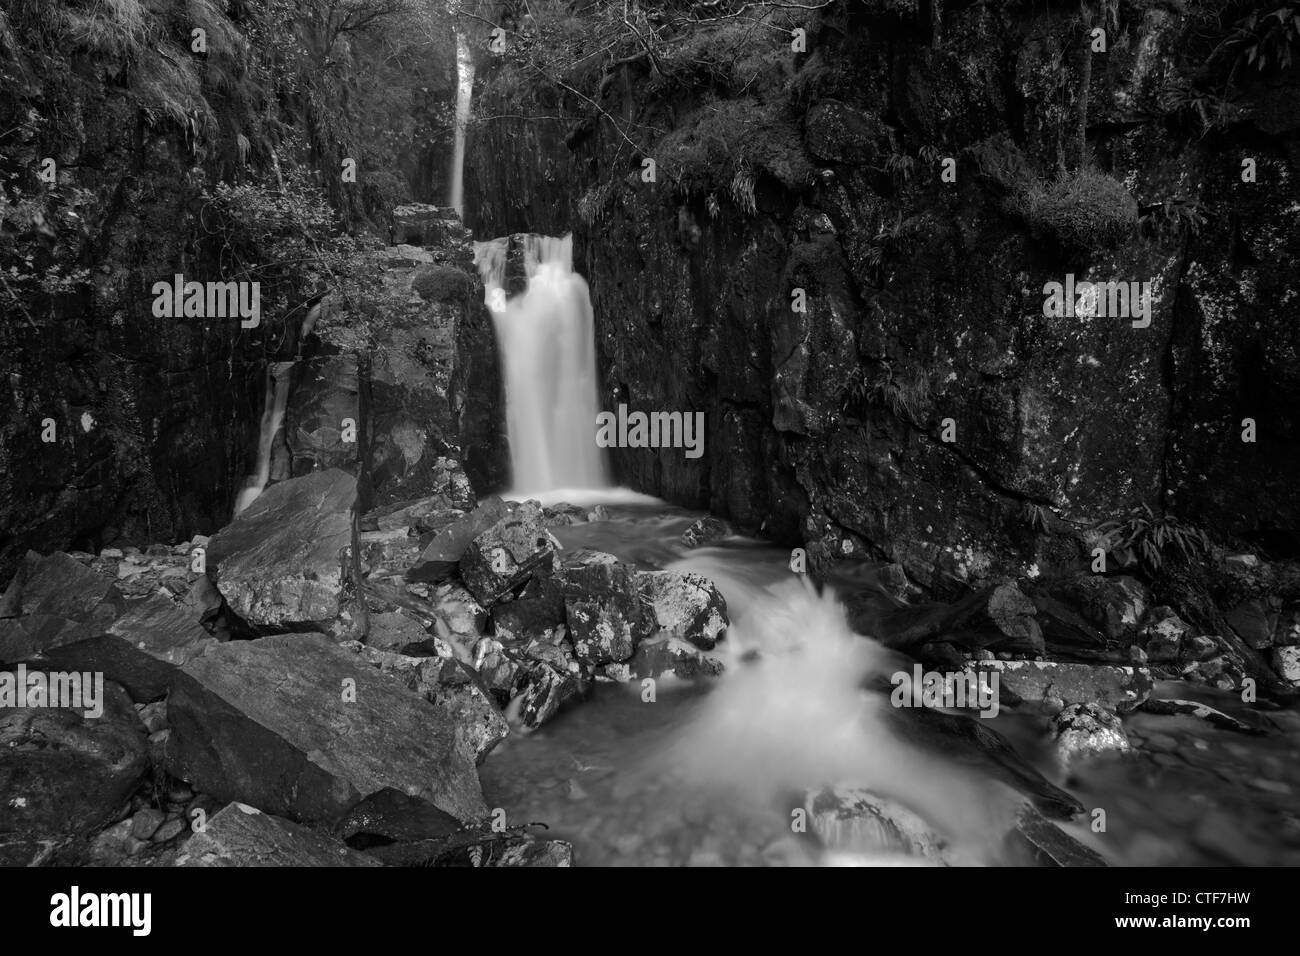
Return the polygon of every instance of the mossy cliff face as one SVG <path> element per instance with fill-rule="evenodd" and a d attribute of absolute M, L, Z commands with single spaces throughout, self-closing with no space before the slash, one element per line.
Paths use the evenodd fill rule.
<path fill-rule="evenodd" d="M 0 412 L 0 566 L 8 568 L 26 547 L 92 547 L 121 535 L 142 541 L 173 540 L 185 531 L 214 530 L 227 518 L 248 449 L 254 445 L 262 392 L 259 359 L 278 331 L 269 320 L 257 330 L 241 330 L 239 319 L 189 320 L 153 316 L 151 287 L 177 273 L 200 280 L 221 278 L 198 248 L 197 202 L 203 176 L 180 130 L 151 127 L 133 96 L 90 78 L 56 73 L 47 85 L 9 86 L 0 95 L 0 123 L 7 128 L 33 110 L 59 112 L 58 134 L 37 130 L 8 137 L 2 165 L 6 175 L 25 175 L 49 156 L 57 162 L 60 179 L 40 205 L 38 222 L 3 226 L 20 231 L 18 248 L 33 256 L 37 269 L 67 274 L 89 267 L 88 280 L 74 291 L 57 291 L 35 318 L 11 303 L 6 306 L 0 338 L 6 379 Z M 53 442 L 41 441 L 46 419 L 54 421 Z"/>
<path fill-rule="evenodd" d="M 1167 104 L 1191 56 L 1186 23 L 1155 4 L 1121 3 L 1107 53 L 1082 57 L 1077 18 L 1030 3 L 948 9 L 938 27 L 867 10 L 810 22 L 808 54 L 752 53 L 745 90 L 662 93 L 663 81 L 634 63 L 603 85 L 602 108 L 630 128 L 667 130 L 635 154 L 604 119 L 594 133 L 541 121 L 492 120 L 474 127 L 467 164 L 467 219 L 478 235 L 572 231 L 593 294 L 605 407 L 707 412 L 705 455 L 693 461 L 676 449 L 615 451 L 619 480 L 645 491 L 712 510 L 786 543 L 808 542 L 816 554 L 890 556 L 939 593 L 1007 572 L 1033 574 L 1084 556 L 1080 532 L 1143 501 L 1226 536 L 1294 532 L 1299 506 L 1286 477 L 1297 472 L 1297 325 L 1287 318 L 1300 256 L 1296 86 L 1284 76 L 1238 112 L 1230 129 L 1206 134 Z M 1044 284 L 1076 280 L 1150 283 L 1150 318 L 1045 316 Z M 1243 157 L 1256 159 L 1257 183 L 1241 182 Z M 1258 441 L 1242 443 L 1242 418 L 1256 420 Z M 657 182 L 643 181 L 642 158 L 656 159 Z M 943 181 L 944 158 L 954 158 L 955 183 Z"/>

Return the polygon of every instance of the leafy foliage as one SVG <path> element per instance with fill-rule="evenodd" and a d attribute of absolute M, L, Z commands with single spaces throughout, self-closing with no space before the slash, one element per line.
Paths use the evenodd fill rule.
<path fill-rule="evenodd" d="M 1189 562 L 1198 556 L 1209 552 L 1211 545 L 1209 537 L 1203 530 L 1181 521 L 1173 515 L 1157 515 L 1145 504 L 1134 508 L 1123 518 L 1104 522 L 1093 531 L 1093 540 L 1100 546 L 1113 553 L 1126 565 L 1138 561 L 1152 573 L 1160 571 L 1171 558 L 1179 558 L 1184 562 Z"/>

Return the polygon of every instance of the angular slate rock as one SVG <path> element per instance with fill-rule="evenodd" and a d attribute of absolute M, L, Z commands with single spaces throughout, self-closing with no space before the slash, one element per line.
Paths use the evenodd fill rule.
<path fill-rule="evenodd" d="M 1020 812 L 1015 825 L 1005 838 L 1006 851 L 1014 864 L 1053 867 L 1105 867 L 1109 865 L 1101 855 L 1064 832 L 1031 806 L 1025 805 Z"/>
<path fill-rule="evenodd" d="M 456 574 L 461 560 L 474 539 L 499 522 L 509 514 L 509 507 L 499 496 L 492 496 L 481 501 L 476 508 L 458 518 L 435 534 L 423 549 L 406 575 L 407 581 L 422 582 L 434 582 L 446 580 Z"/>
<path fill-rule="evenodd" d="M 537 573 L 548 573 L 553 567 L 556 544 L 546 527 L 540 505 L 533 500 L 509 506 L 509 513 L 474 538 L 461 559 L 460 573 L 465 585 L 485 607 L 489 607 Z"/>
<path fill-rule="evenodd" d="M 194 834 L 185 844 L 172 865 L 180 867 L 366 867 L 382 866 L 380 862 L 327 835 L 237 802 L 232 802 L 208 820 L 203 830 Z"/>
<path fill-rule="evenodd" d="M 267 630 L 327 630 L 339 616 L 344 604 L 344 586 L 350 577 L 357 543 L 355 533 L 356 478 L 340 469 L 329 469 L 271 485 L 209 543 L 207 557 L 209 572 L 215 574 L 217 586 L 234 612 L 251 624 Z"/>
<path fill-rule="evenodd" d="M 107 680 L 122 684 L 136 701 L 149 701 L 161 697 L 176 669 L 216 640 L 201 623 L 204 613 L 191 602 L 179 604 L 157 593 L 131 599 L 121 594 L 109 579 L 86 568 L 67 554 L 57 553 L 44 557 L 28 554 L 19 604 L 28 614 L 0 621 L 0 661 L 42 660 L 49 670 L 102 672 Z"/>
<path fill-rule="evenodd" d="M 388 787 L 427 799 L 459 819 L 476 819 L 487 813 L 473 760 L 459 747 L 457 728 L 446 714 L 321 635 L 279 635 L 253 641 L 219 644 L 187 663 L 174 682 L 167 704 L 171 730 L 166 753 L 171 774 L 220 799 L 252 803 L 271 812 L 306 821 L 334 821 L 366 795 Z M 355 701 L 343 700 L 346 679 L 355 681 Z"/>

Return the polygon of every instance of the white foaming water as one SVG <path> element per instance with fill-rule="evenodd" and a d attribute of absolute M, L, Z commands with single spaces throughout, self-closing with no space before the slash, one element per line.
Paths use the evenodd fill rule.
<path fill-rule="evenodd" d="M 268 365 L 263 415 L 261 419 L 255 473 L 247 478 L 236 500 L 232 516 L 236 517 L 259 497 L 269 482 L 274 442 L 282 426 L 288 399 L 292 362 Z"/>
<path fill-rule="evenodd" d="M 485 301 L 491 310 L 504 371 L 507 427 L 511 452 L 513 486 L 530 489 L 533 497 L 555 489 L 599 489 L 607 486 L 605 464 L 595 441 L 597 390 L 592 306 L 586 281 L 572 271 L 572 237 L 527 236 L 525 240 L 526 292 L 511 299 L 506 298 L 504 284 L 508 239 L 475 244 L 475 259 L 484 283 Z"/>
<path fill-rule="evenodd" d="M 463 217 L 463 177 L 467 127 L 470 115 L 474 74 L 473 58 L 468 41 L 460 30 L 456 30 L 457 58 L 457 93 L 454 134 L 454 149 L 449 192 L 449 204 Z"/>
<path fill-rule="evenodd" d="M 756 576 L 729 570 L 723 558 L 706 554 L 674 563 L 673 568 L 698 571 L 713 579 L 727 598 L 732 620 L 726 639 L 712 652 L 727 657 L 727 670 L 690 720 L 656 759 L 686 785 L 712 791 L 725 800 L 772 805 L 816 787 L 860 787 L 904 804 L 949 841 L 953 859 L 970 863 L 990 858 L 995 843 L 1009 827 L 1019 800 L 999 784 L 967 772 L 900 739 L 890 726 L 888 696 L 863 690 L 869 678 L 890 675 L 900 666 L 893 652 L 849 629 L 843 607 L 830 592 L 819 595 L 801 578 L 763 587 Z M 906 863 L 883 853 L 875 864 Z M 847 857 L 838 864 L 862 861 Z"/>

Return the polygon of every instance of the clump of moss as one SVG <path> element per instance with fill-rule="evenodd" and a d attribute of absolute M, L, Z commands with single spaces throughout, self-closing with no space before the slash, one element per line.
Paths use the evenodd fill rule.
<path fill-rule="evenodd" d="M 462 270 L 447 265 L 430 265 L 422 268 L 417 272 L 413 280 L 412 286 L 425 302 L 450 302 L 462 298 L 469 293 L 471 283 L 470 276 Z"/>
<path fill-rule="evenodd" d="M 710 99 L 700 106 L 689 120 L 664 138 L 657 150 L 663 164 L 685 193 L 706 193 L 721 189 L 736 197 L 747 195 L 746 178 L 758 173 L 767 174 L 789 189 L 800 190 L 811 183 L 814 172 L 795 122 L 782 113 L 751 98 L 735 100 Z"/>
<path fill-rule="evenodd" d="M 1050 184 L 1035 183 L 1023 191 L 1015 203 L 1032 231 L 1070 248 L 1091 251 L 1113 247 L 1133 235 L 1138 225 L 1138 205 L 1133 196 L 1116 180 L 1096 170 L 1083 169 L 1063 175 Z"/>

